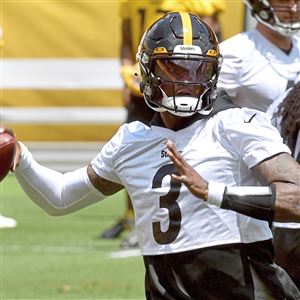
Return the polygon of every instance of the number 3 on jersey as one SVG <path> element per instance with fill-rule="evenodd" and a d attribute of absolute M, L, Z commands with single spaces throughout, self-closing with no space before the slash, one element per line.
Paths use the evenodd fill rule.
<path fill-rule="evenodd" d="M 168 244 L 174 241 L 177 237 L 179 233 L 181 226 L 181 220 L 182 220 L 180 208 L 176 201 L 180 195 L 181 183 L 170 180 L 170 188 L 169 192 L 165 195 L 160 197 L 159 202 L 160 208 L 164 208 L 168 209 L 169 215 L 169 227 L 167 231 L 163 232 L 161 228 L 160 222 L 152 222 L 153 236 L 157 243 L 162 244 Z M 173 164 L 167 164 L 169 165 L 162 166 L 156 173 L 153 179 L 152 186 L 153 189 L 162 187 L 162 182 L 165 176 L 173 174 L 175 172 L 175 168 Z"/>

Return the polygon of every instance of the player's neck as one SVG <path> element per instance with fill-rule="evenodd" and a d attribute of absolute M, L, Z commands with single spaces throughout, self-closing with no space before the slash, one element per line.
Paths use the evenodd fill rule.
<path fill-rule="evenodd" d="M 163 122 L 166 127 L 166 128 L 170 129 L 174 131 L 177 131 L 185 127 L 184 125 L 186 121 L 184 117 L 182 117 L 176 116 L 168 112 L 161 112 L 160 115 Z"/>
<path fill-rule="evenodd" d="M 292 41 L 291 37 L 287 37 L 282 35 L 275 31 L 259 22 L 258 22 L 256 27 L 257 29 L 266 39 L 285 52 L 291 50 L 292 46 Z"/>

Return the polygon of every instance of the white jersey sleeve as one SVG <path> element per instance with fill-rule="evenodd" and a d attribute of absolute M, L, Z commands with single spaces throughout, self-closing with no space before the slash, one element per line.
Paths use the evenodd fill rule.
<path fill-rule="evenodd" d="M 283 140 L 278 131 L 271 123 L 269 116 L 265 113 L 259 111 L 246 108 L 241 108 L 219 113 L 218 116 L 222 120 L 218 124 L 218 128 L 217 132 L 222 143 L 225 143 L 225 147 L 231 148 L 233 152 L 241 158 L 250 169 L 265 159 L 281 152 L 291 153 L 289 148 L 283 143 Z M 227 117 L 222 118 L 222 114 Z M 239 114 L 235 112 L 239 110 Z"/>
<path fill-rule="evenodd" d="M 114 165 L 114 161 L 115 153 L 118 152 L 122 142 L 122 138 L 124 134 L 125 124 L 119 128 L 119 129 L 115 135 L 103 146 L 99 154 L 92 160 L 91 164 L 95 172 L 100 176 L 106 179 L 119 184 L 123 184 L 121 180 L 116 172 Z"/>

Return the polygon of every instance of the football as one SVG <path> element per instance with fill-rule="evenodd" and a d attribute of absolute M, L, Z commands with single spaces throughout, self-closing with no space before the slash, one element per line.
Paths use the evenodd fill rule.
<path fill-rule="evenodd" d="M 0 181 L 2 181 L 8 173 L 13 163 L 16 149 L 16 141 L 15 137 L 12 132 L 6 129 L 1 127 L 0 130 Z"/>

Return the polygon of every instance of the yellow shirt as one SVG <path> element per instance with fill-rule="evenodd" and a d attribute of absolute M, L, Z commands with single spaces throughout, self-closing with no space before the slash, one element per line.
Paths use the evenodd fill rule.
<path fill-rule="evenodd" d="M 164 0 L 163 7 L 164 10 L 171 11 L 175 11 L 173 10 L 179 11 L 190 12 L 196 14 L 200 16 L 213 16 L 214 14 L 224 12 L 226 8 L 226 4 L 224 0 L 170 0 Z"/>
<path fill-rule="evenodd" d="M 156 1 L 144 0 L 142 1 L 129 0 L 123 1 L 121 3 L 120 15 L 121 13 L 121 20 L 130 19 L 131 27 L 132 48 L 134 51 L 133 56 L 134 58 L 143 34 L 148 28 L 154 22 L 168 12 L 168 11 L 162 9 L 162 5 L 164 1 Z"/>
<path fill-rule="evenodd" d="M 159 0 L 124 0 L 120 2 L 120 12 L 121 20 L 129 19 L 131 24 L 132 49 L 136 51 L 142 37 L 143 33 L 147 30 L 149 26 L 166 13 L 172 11 L 186 11 L 191 12 L 200 16 L 211 16 L 218 12 L 223 12 L 226 8 L 225 0 L 220 0 L 216 1 L 212 0 Z M 134 58 L 136 53 L 133 53 Z"/>

